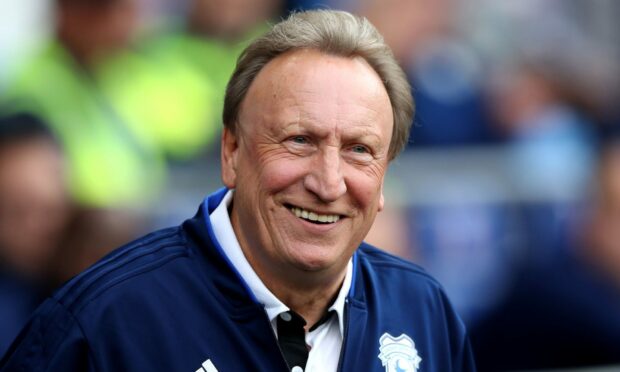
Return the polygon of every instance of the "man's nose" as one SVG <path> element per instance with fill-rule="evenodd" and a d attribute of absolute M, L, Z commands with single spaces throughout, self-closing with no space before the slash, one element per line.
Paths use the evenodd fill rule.
<path fill-rule="evenodd" d="M 342 160 L 338 149 L 330 148 L 316 154 L 312 166 L 304 180 L 304 187 L 316 195 L 324 202 L 332 202 L 336 200 L 346 193 L 347 189 L 342 168 Z"/>

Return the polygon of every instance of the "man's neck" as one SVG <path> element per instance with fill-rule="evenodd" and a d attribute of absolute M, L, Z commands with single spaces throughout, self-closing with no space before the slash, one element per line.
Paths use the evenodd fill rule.
<path fill-rule="evenodd" d="M 343 283 L 346 273 L 346 266 L 338 276 L 331 280 L 314 283 L 316 285 L 309 285 L 308 280 L 302 280 L 303 285 L 296 285 L 298 281 L 294 280 L 291 276 L 279 277 L 261 275 L 260 268 L 259 270 L 250 262 L 260 278 L 268 289 L 281 301 L 291 309 L 303 317 L 306 322 L 306 329 L 308 329 L 318 322 L 323 317 L 327 310 L 333 303 L 336 298 Z"/>

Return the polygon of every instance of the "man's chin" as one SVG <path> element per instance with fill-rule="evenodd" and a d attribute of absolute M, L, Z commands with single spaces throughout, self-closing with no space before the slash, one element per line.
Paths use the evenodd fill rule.
<path fill-rule="evenodd" d="M 327 263 L 321 262 L 297 262 L 295 266 L 299 271 L 310 274 L 315 273 L 319 273 L 324 271 L 330 267 Z"/>
<path fill-rule="evenodd" d="M 293 263 L 296 269 L 300 271 L 309 275 L 314 274 L 319 275 L 333 270 L 337 270 L 338 262 L 334 257 L 315 257 L 317 256 L 310 257 L 306 256 L 304 257 L 298 257 Z M 343 267 L 347 267 L 344 263 Z"/>

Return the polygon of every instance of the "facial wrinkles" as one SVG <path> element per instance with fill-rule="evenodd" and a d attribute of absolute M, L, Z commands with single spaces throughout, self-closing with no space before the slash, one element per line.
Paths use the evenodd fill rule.
<path fill-rule="evenodd" d="M 258 195 L 264 190 L 258 186 L 258 190 L 243 190 L 244 197 L 238 196 L 245 200 L 247 205 L 241 208 L 237 207 L 239 211 L 249 211 L 254 210 L 254 203 L 259 203 L 258 208 L 258 213 L 255 214 L 239 213 L 240 226 L 251 226 L 258 225 L 269 226 L 269 216 L 276 210 L 276 206 L 269 202 L 273 201 L 266 195 Z M 242 229 L 245 243 L 241 245 L 251 249 L 244 251 L 250 262 L 257 263 L 270 266 L 270 262 L 262 260 L 259 253 L 260 248 L 257 244 L 262 241 L 261 236 L 266 233 L 270 237 L 271 241 L 277 241 L 282 238 L 278 236 L 274 236 L 274 232 L 270 230 L 265 231 L 250 229 Z M 246 140 L 247 136 L 252 134 L 238 132 L 241 150 L 247 152 L 243 159 L 250 162 L 258 156 L 260 146 L 251 140 Z M 256 174 L 263 175 L 265 166 L 268 164 L 261 161 L 253 161 L 250 166 L 260 167 Z M 259 178 L 243 182 L 244 185 L 258 185 L 263 181 Z M 262 205 L 260 201 L 266 201 L 270 204 Z M 274 252 L 280 257 L 279 252 Z M 256 221 L 257 217 L 261 221 Z"/>
<path fill-rule="evenodd" d="M 276 124 L 278 119 L 270 110 L 266 110 L 260 115 L 253 113 L 247 117 L 260 118 L 252 123 L 246 123 L 249 121 L 242 112 L 241 120 L 244 124 L 239 126 L 238 136 L 240 141 L 240 145 L 244 146 L 244 150 L 248 152 L 249 158 L 254 160 L 254 161 L 261 171 L 271 162 L 279 159 L 283 156 L 289 155 L 277 144 L 280 142 L 281 130 L 278 129 Z M 265 130 L 258 130 L 258 128 L 268 128 Z"/>
<path fill-rule="evenodd" d="M 342 94 L 336 91 L 331 93 L 329 99 L 324 98 L 325 94 L 318 94 L 313 92 L 297 93 L 291 108 L 298 110 L 297 116 L 302 123 L 309 123 L 314 125 L 318 128 L 324 127 L 336 134 L 343 133 L 347 131 L 353 131 L 357 134 L 374 134 L 378 136 L 379 129 L 375 126 L 378 120 L 378 113 L 372 105 L 366 105 L 362 102 L 350 98 L 352 97 L 343 97 Z"/>
<path fill-rule="evenodd" d="M 347 103 L 348 107 L 343 104 L 334 103 L 335 108 L 325 107 L 307 110 L 308 103 L 304 104 L 290 105 L 278 116 L 273 115 L 270 122 L 275 123 L 281 122 L 288 123 L 277 129 L 279 133 L 287 135 L 307 135 L 317 142 L 325 143 L 326 146 L 334 147 L 343 149 L 347 146 L 357 144 L 367 146 L 372 150 L 370 155 L 375 159 L 387 158 L 387 146 L 382 143 L 380 131 L 376 126 L 377 119 L 376 111 L 362 107 L 362 109 L 356 108 L 355 104 Z M 351 118 L 350 112 L 364 111 L 363 114 L 358 114 L 359 118 Z"/>

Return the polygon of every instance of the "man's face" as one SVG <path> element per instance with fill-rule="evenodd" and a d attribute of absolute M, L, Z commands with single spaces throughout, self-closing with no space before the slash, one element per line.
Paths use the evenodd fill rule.
<path fill-rule="evenodd" d="M 383 208 L 382 186 L 388 163 L 388 154 L 393 124 L 391 105 L 386 91 L 377 74 L 363 59 L 332 56 L 312 50 L 298 50 L 278 57 L 266 65 L 253 82 L 241 106 L 236 136 L 226 130 L 223 136 L 222 163 L 224 184 L 235 191 L 231 217 L 235 231 L 248 259 L 259 275 L 274 272 L 342 272 L 351 256 L 370 228 L 378 211 Z"/>
<path fill-rule="evenodd" d="M 40 275 L 54 255 L 68 222 L 69 202 L 63 172 L 63 159 L 58 149 L 47 139 L 31 139 L 25 142 L 17 142 L 0 150 L 0 257 L 18 271 L 27 275 Z"/>
<path fill-rule="evenodd" d="M 116 0 L 98 4 L 82 3 L 78 2 L 59 8 L 59 24 L 65 31 L 74 47 L 82 52 L 86 51 L 98 58 L 127 48 L 135 37 L 141 18 L 139 3 L 137 0 Z"/>

